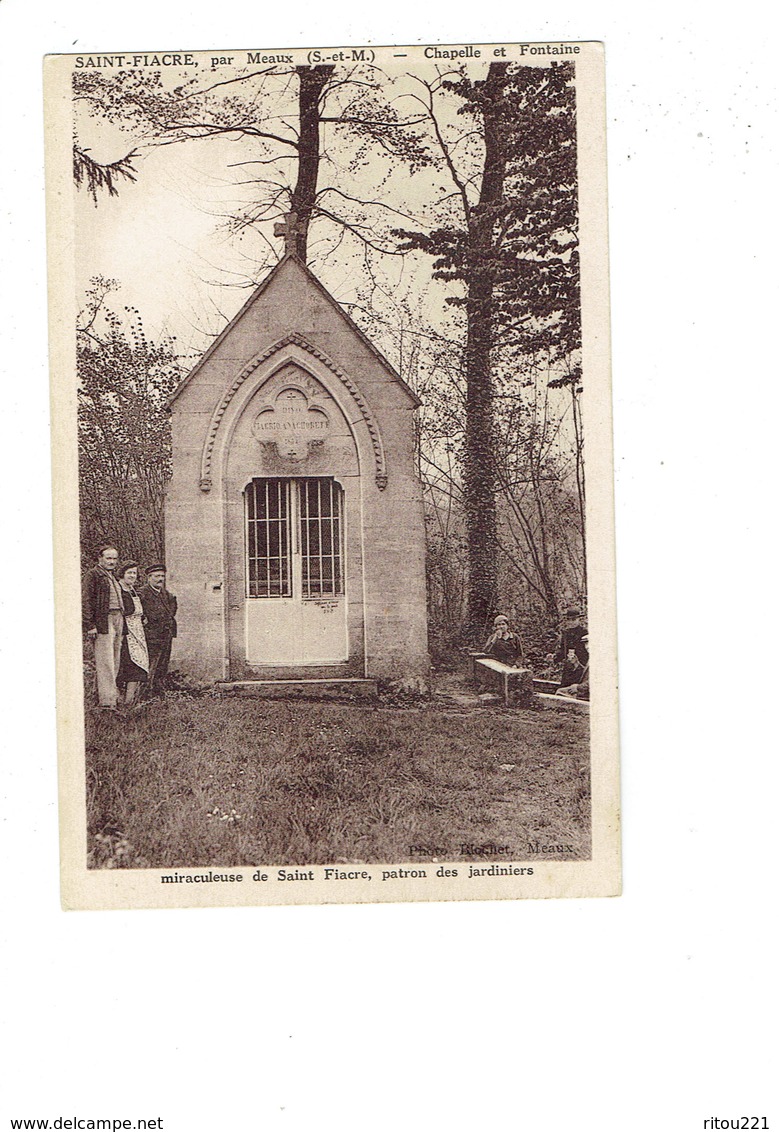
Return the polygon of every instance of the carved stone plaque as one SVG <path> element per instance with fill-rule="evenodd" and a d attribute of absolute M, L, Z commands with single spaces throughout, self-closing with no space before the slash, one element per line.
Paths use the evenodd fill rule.
<path fill-rule="evenodd" d="M 265 405 L 255 419 L 252 429 L 254 436 L 260 443 L 274 446 L 279 457 L 294 461 L 305 461 L 308 457 L 312 447 L 322 445 L 331 429 L 329 417 L 322 408 L 311 403 L 305 393 L 298 389 L 286 388 L 279 392 L 272 403 Z"/>

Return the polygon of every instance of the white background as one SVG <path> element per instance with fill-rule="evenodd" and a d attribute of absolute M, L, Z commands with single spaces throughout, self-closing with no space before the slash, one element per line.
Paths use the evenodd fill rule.
<path fill-rule="evenodd" d="M 2 869 L 5 1095 L 0 1120 L 22 1116 L 164 1117 L 164 1132 L 258 1129 L 580 1129 L 610 1132 L 701 1129 L 707 1116 L 765 1115 L 775 1128 L 775 959 L 776 659 L 775 475 L 776 459 L 776 51 L 756 3 L 726 9 L 688 2 L 635 6 L 547 0 L 532 10 L 483 2 L 459 13 L 448 3 L 372 5 L 266 5 L 229 0 L 195 10 L 169 1 L 37 3 L 5 0 L 0 7 L 2 154 L 3 575 L 0 650 L 3 666 Z M 607 56 L 625 883 L 622 899 L 385 907 L 64 914 L 58 908 L 41 64 L 43 52 L 283 47 L 341 43 L 506 42 L 578 38 L 605 39 Z"/>

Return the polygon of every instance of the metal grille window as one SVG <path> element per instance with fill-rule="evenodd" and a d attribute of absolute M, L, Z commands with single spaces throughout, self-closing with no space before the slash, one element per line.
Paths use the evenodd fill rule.
<path fill-rule="evenodd" d="M 291 596 L 290 504 L 290 483 L 283 480 L 254 479 L 246 490 L 248 573 L 248 597 L 282 597 Z"/>
<path fill-rule="evenodd" d="M 342 524 L 342 494 L 340 488 L 331 480 L 323 479 L 299 480 L 302 587 L 303 597 L 343 595 Z"/>

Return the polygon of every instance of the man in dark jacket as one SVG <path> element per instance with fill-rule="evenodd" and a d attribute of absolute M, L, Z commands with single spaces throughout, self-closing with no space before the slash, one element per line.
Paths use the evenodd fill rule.
<path fill-rule="evenodd" d="M 119 585 L 114 575 L 118 559 L 118 552 L 112 545 L 106 544 L 99 548 L 97 565 L 87 572 L 82 585 L 82 618 L 84 631 L 94 646 L 95 667 L 99 706 L 104 709 L 116 709 L 117 693 L 116 679 L 119 667 L 124 623 L 122 596 Z"/>
<path fill-rule="evenodd" d="M 580 610 L 570 607 L 565 613 L 562 621 L 558 646 L 554 660 L 563 664 L 560 684 L 560 688 L 568 688 L 582 681 L 584 670 L 588 669 L 589 659 L 587 630 L 582 624 Z"/>
<path fill-rule="evenodd" d="M 565 613 L 561 628 L 558 646 L 554 660 L 566 662 L 570 651 L 574 652 L 579 663 L 583 666 L 587 665 L 589 657 L 586 641 L 587 637 L 587 630 L 582 624 L 580 611 L 575 608 L 570 608 Z"/>
<path fill-rule="evenodd" d="M 149 566 L 146 570 L 147 583 L 138 591 L 143 607 L 145 632 L 149 655 L 149 673 L 148 692 L 150 696 L 164 694 L 164 683 L 171 655 L 172 641 L 177 635 L 176 615 L 177 611 L 177 599 L 166 590 L 166 567 L 160 563 Z"/>

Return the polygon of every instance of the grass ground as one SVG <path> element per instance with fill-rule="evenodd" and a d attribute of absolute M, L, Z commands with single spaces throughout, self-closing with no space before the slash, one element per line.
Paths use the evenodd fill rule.
<path fill-rule="evenodd" d="M 90 866 L 95 867 L 172 867 L 480 859 L 479 851 L 462 847 L 505 846 L 504 860 L 589 858 L 590 852 L 589 718 L 562 710 L 507 710 L 495 707 L 464 709 L 434 702 L 417 706 L 272 701 L 215 696 L 176 696 L 123 715 L 89 712 L 87 724 L 87 788 Z M 562 847 L 550 852 L 532 852 L 530 844 Z"/>

